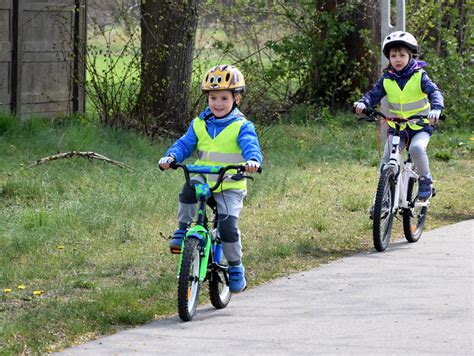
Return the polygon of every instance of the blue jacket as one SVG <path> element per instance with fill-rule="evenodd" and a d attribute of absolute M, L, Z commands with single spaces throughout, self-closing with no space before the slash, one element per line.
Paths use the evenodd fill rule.
<path fill-rule="evenodd" d="M 444 107 L 444 101 L 443 94 L 437 86 L 428 76 L 421 67 L 428 66 L 426 62 L 411 59 L 407 66 L 402 71 L 398 72 L 390 67 L 386 70 L 384 72 L 382 76 L 371 91 L 366 92 L 360 101 L 369 107 L 374 107 L 379 104 L 382 98 L 387 95 L 383 85 L 383 80 L 387 78 L 390 79 L 395 79 L 402 91 L 407 82 L 416 71 L 423 70 L 421 82 L 421 88 L 424 93 L 428 95 L 428 99 L 430 102 L 431 109 L 437 109 L 442 110 Z"/>
<path fill-rule="evenodd" d="M 244 117 L 244 116 L 237 107 L 229 114 L 223 118 L 218 119 L 213 116 L 210 108 L 206 108 L 199 116 L 192 121 L 186 133 L 171 146 L 166 153 L 166 155 L 174 155 L 179 163 L 191 156 L 197 145 L 198 140 L 193 128 L 194 120 L 205 120 L 208 133 L 214 139 L 221 131 L 231 123 Z M 251 121 L 246 121 L 242 126 L 238 138 L 238 144 L 242 151 L 242 155 L 246 161 L 253 160 L 262 164 L 263 157 L 254 125 Z"/>

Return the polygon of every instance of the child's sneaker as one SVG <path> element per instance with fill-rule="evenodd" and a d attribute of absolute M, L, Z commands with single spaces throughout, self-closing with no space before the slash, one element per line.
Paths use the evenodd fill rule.
<path fill-rule="evenodd" d="M 246 287 L 245 270 L 244 266 L 241 264 L 237 266 L 229 266 L 228 270 L 229 276 L 229 288 L 232 293 L 238 293 L 243 291 Z"/>
<path fill-rule="evenodd" d="M 182 242 L 186 232 L 186 230 L 181 229 L 177 229 L 173 234 L 172 239 L 169 244 L 170 249 L 171 253 L 176 254 L 180 254 L 181 252 Z"/>
<path fill-rule="evenodd" d="M 431 178 L 423 176 L 419 178 L 419 184 L 418 199 L 421 201 L 425 201 L 431 197 L 432 193 L 432 182 Z"/>

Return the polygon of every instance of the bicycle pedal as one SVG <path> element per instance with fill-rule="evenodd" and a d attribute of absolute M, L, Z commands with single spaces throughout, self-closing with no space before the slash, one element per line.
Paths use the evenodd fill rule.
<path fill-rule="evenodd" d="M 433 186 L 432 188 L 432 192 L 431 197 L 435 197 L 437 192 L 436 191 L 436 190 Z"/>
<path fill-rule="evenodd" d="M 415 207 L 428 207 L 429 205 L 429 200 L 421 201 L 422 200 L 417 200 L 415 203 Z"/>
<path fill-rule="evenodd" d="M 170 248 L 170 252 L 173 254 L 181 254 L 181 248 Z"/>

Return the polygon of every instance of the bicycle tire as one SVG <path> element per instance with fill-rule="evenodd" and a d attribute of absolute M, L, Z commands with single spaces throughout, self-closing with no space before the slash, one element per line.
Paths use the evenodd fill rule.
<path fill-rule="evenodd" d="M 187 240 L 184 247 L 179 276 L 178 291 L 178 309 L 179 317 L 184 321 L 191 321 L 195 313 L 198 302 L 200 285 L 199 278 L 200 259 L 199 242 L 195 237 Z"/>
<path fill-rule="evenodd" d="M 226 280 L 228 281 L 227 269 L 218 269 L 211 272 L 209 282 L 209 293 L 211 304 L 217 309 L 222 309 L 226 307 L 229 303 L 232 295 Z M 226 268 L 228 264 L 224 261 L 218 261 L 220 265 Z"/>
<path fill-rule="evenodd" d="M 416 178 L 410 178 L 408 183 L 407 192 L 407 200 L 414 208 L 403 209 L 403 224 L 404 234 L 407 241 L 412 243 L 417 242 L 420 238 L 424 228 L 428 207 L 426 206 L 418 207 L 414 206 L 417 196 L 415 189 L 416 189 Z"/>
<path fill-rule="evenodd" d="M 386 169 L 381 172 L 378 184 L 374 206 L 373 217 L 373 241 L 375 249 L 380 252 L 385 251 L 389 244 L 394 217 L 394 213 L 392 212 L 395 187 L 394 172 L 390 169 Z"/>

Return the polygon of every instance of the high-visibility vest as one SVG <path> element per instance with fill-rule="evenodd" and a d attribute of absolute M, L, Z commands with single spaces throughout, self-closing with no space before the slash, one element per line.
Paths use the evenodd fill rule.
<path fill-rule="evenodd" d="M 198 159 L 195 163 L 196 165 L 211 166 L 223 166 L 245 164 L 245 159 L 243 158 L 241 149 L 238 144 L 238 137 L 241 127 L 247 121 L 244 117 L 231 123 L 218 134 L 215 138 L 211 138 L 206 129 L 206 122 L 198 118 L 194 120 L 193 128 L 197 138 L 197 147 Z M 246 179 L 235 181 L 227 178 L 215 192 L 230 189 L 247 190 Z M 217 181 L 217 175 L 206 175 L 207 180 L 211 186 Z M 229 170 L 227 174 L 235 174 L 236 170 Z"/>
<path fill-rule="evenodd" d="M 402 91 L 396 81 L 397 80 L 385 78 L 383 81 L 383 85 L 387 95 L 388 109 L 392 115 L 401 118 L 408 118 L 414 115 L 425 115 L 429 113 L 430 109 L 430 105 L 427 94 L 421 90 L 421 80 L 423 71 L 417 71 L 410 78 L 403 89 Z M 414 130 L 419 130 L 424 127 L 412 123 L 408 123 L 409 127 Z M 395 129 L 395 123 L 389 121 L 388 124 Z M 406 126 L 406 123 L 402 123 L 399 127 L 403 130 Z M 424 123 L 429 123 L 429 119 L 424 119 Z"/>

